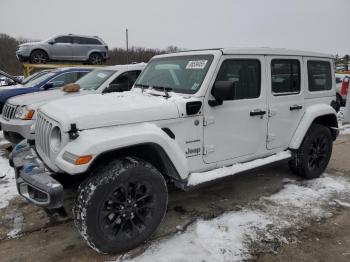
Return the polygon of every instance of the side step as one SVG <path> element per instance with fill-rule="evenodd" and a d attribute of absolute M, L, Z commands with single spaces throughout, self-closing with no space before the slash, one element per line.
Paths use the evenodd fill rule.
<path fill-rule="evenodd" d="M 257 159 L 249 162 L 233 164 L 234 165 L 219 168 L 204 172 L 198 173 L 191 173 L 188 179 L 187 186 L 191 187 L 207 182 L 217 179 L 229 176 L 262 166 L 275 162 L 287 159 L 292 157 L 292 153 L 288 150 L 270 156 L 265 158 Z"/>

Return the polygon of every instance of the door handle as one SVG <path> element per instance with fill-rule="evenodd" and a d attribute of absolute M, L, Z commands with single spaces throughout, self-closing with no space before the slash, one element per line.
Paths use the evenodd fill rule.
<path fill-rule="evenodd" d="M 255 110 L 250 111 L 250 116 L 261 116 L 266 114 L 266 111 L 261 109 L 253 109 Z"/>
<path fill-rule="evenodd" d="M 290 106 L 290 111 L 295 110 L 299 110 L 303 108 L 303 107 L 304 106 L 300 105 L 295 104 L 295 105 Z"/>

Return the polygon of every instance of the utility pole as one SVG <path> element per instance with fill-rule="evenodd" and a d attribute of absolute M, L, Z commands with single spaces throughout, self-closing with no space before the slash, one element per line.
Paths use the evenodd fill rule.
<path fill-rule="evenodd" d="M 129 53 L 128 41 L 128 29 L 126 29 L 126 52 L 127 52 L 126 56 L 127 64 L 129 64 L 129 56 L 128 58 L 129 54 L 128 51 Z"/>

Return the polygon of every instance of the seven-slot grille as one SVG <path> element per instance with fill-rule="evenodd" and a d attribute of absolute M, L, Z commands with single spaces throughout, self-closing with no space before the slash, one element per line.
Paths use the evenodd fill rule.
<path fill-rule="evenodd" d="M 40 149 L 49 159 L 50 156 L 50 150 L 49 139 L 51 131 L 53 127 L 54 126 L 52 122 L 42 114 L 39 112 L 37 116 L 36 124 L 35 128 L 36 138 L 36 147 Z"/>
<path fill-rule="evenodd" d="M 14 105 L 7 103 L 6 103 L 3 109 L 2 114 L 3 118 L 7 120 L 13 119 L 15 116 L 16 111 L 19 106 L 18 105 Z"/>

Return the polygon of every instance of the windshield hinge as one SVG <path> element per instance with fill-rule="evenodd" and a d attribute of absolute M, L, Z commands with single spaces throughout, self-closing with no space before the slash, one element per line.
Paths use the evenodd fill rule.
<path fill-rule="evenodd" d="M 207 117 L 203 119 L 203 126 L 207 126 L 211 124 L 214 124 L 215 122 L 215 121 L 214 117 Z"/>
<path fill-rule="evenodd" d="M 69 137 L 71 140 L 74 140 L 79 137 L 79 135 L 78 131 L 79 131 L 76 126 L 76 124 L 71 124 L 71 129 L 68 131 Z"/>

